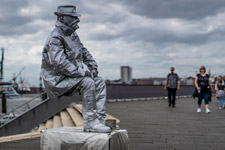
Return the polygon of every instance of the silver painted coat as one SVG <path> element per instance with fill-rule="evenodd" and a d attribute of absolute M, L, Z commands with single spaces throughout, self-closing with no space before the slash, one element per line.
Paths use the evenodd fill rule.
<path fill-rule="evenodd" d="M 83 67 L 83 63 L 86 64 L 89 70 L 97 69 L 97 63 L 89 52 L 83 45 L 80 41 L 78 36 L 74 30 L 69 27 L 58 21 L 57 21 L 55 26 L 57 27 L 53 30 L 50 34 L 44 47 L 42 55 L 42 75 L 45 87 L 48 93 L 58 97 L 66 93 L 73 88 L 76 89 L 76 87 L 79 83 L 85 76 L 85 71 Z"/>

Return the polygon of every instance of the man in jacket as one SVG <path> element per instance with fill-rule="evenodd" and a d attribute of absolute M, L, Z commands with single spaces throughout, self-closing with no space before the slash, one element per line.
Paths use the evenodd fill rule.
<path fill-rule="evenodd" d="M 176 91 L 180 89 L 180 81 L 179 77 L 175 72 L 174 74 L 175 68 L 173 67 L 170 68 L 171 74 L 170 72 L 167 76 L 167 78 L 164 89 L 165 91 L 167 88 L 168 94 L 168 98 L 169 106 L 170 108 L 172 104 L 172 107 L 175 107 L 176 95 Z M 173 98 L 173 99 L 171 98 L 172 96 Z"/>
<path fill-rule="evenodd" d="M 84 47 L 75 31 L 79 28 L 78 24 L 80 21 L 79 19 L 80 15 L 76 11 L 76 6 L 67 5 L 65 6 L 59 6 L 54 14 L 58 17 L 55 26 L 55 27 L 49 36 L 44 47 L 42 55 L 42 74 L 45 87 L 48 94 L 54 96 L 59 97 L 63 95 L 74 95 L 78 90 L 82 95 L 82 112 L 84 123 L 84 131 L 91 132 L 110 132 L 110 128 L 105 125 L 106 110 L 105 106 L 106 102 L 106 86 L 104 80 L 98 76 L 98 67 L 96 62 L 88 50 Z M 83 63 L 89 68 L 87 72 L 83 67 Z"/>

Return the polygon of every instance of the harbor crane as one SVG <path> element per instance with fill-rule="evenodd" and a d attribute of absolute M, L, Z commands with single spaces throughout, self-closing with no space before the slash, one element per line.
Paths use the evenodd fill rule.
<path fill-rule="evenodd" d="M 20 76 L 22 72 L 25 68 L 24 66 L 19 72 L 16 76 L 14 72 L 14 74 L 12 79 L 15 83 L 16 81 L 16 79 Z"/>

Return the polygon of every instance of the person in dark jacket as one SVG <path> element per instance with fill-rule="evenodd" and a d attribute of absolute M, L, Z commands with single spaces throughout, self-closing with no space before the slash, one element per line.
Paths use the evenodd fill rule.
<path fill-rule="evenodd" d="M 176 101 L 176 91 L 180 89 L 180 81 L 179 77 L 175 72 L 174 74 L 175 68 L 173 67 L 170 68 L 171 73 L 170 73 L 167 75 L 167 79 L 165 85 L 164 90 L 167 90 L 168 92 L 168 97 L 169 107 L 175 107 Z"/>
<path fill-rule="evenodd" d="M 69 95 L 73 96 L 77 91 L 80 91 L 82 95 L 82 112 L 84 123 L 84 131 L 97 132 L 109 132 L 111 131 L 109 127 L 105 126 L 106 108 L 105 109 L 106 99 L 106 86 L 104 80 L 98 76 L 98 66 L 96 62 L 88 50 L 84 46 L 81 42 L 76 32 L 79 27 L 78 24 L 80 22 L 79 15 L 76 11 L 76 7 L 71 5 L 67 5 L 63 6 L 59 6 L 54 14 L 57 16 L 57 20 L 55 26 L 53 30 L 50 34 L 47 40 L 42 53 L 42 75 L 45 87 L 48 94 L 53 96 L 58 97 L 65 95 Z M 88 70 L 84 70 L 83 63 L 88 67 Z"/>

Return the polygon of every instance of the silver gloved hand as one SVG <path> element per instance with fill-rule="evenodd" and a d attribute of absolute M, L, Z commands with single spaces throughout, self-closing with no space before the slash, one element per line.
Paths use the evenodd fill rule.
<path fill-rule="evenodd" d="M 92 79 L 92 75 L 91 72 L 87 71 L 85 71 L 85 76 L 91 77 Z"/>
<path fill-rule="evenodd" d="M 97 69 L 92 69 L 91 72 L 93 78 L 98 76 L 98 72 Z"/>

